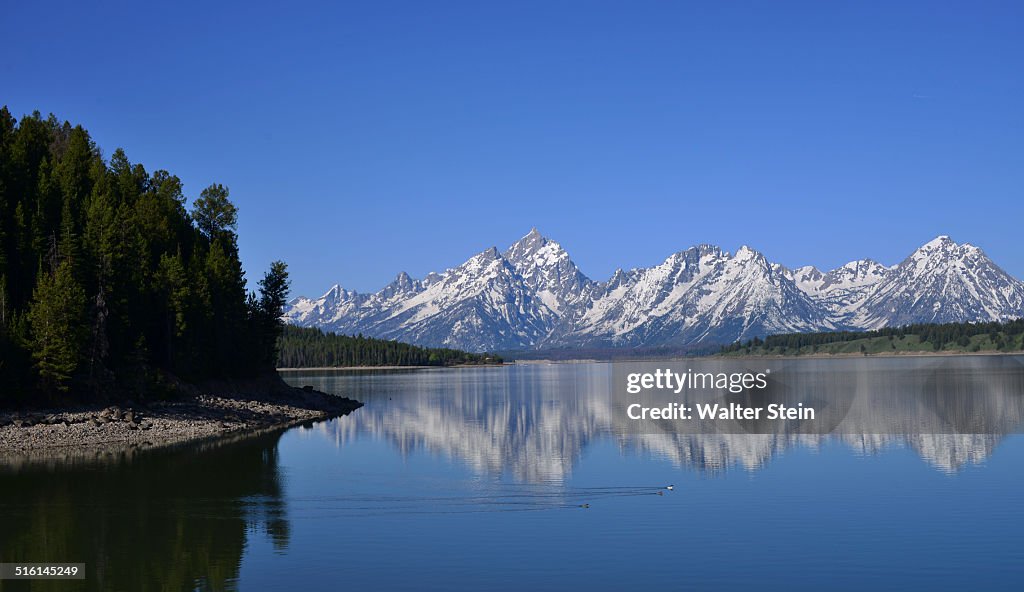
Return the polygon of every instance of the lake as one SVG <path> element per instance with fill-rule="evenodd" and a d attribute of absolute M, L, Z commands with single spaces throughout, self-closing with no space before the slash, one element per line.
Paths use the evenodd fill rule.
<path fill-rule="evenodd" d="M 453 369 L 287 373 L 287 381 L 359 399 L 366 406 L 345 417 L 310 426 L 241 439 L 83 461 L 6 460 L 0 472 L 0 542 L 4 561 L 74 561 L 88 564 L 84 582 L 33 582 L 35 590 L 282 590 L 529 590 L 712 589 L 861 590 L 865 589 L 1020 590 L 1024 583 L 1024 437 L 1018 434 L 1024 411 L 1024 357 L 977 357 L 787 361 L 795 379 L 786 388 L 826 403 L 849 397 L 826 434 L 784 429 L 706 433 L 629 427 L 611 393 L 619 369 L 614 363 L 542 364 Z M 2 581 L 0 590 L 29 589 L 26 582 Z M 962 433 L 979 424 L 989 433 Z"/>

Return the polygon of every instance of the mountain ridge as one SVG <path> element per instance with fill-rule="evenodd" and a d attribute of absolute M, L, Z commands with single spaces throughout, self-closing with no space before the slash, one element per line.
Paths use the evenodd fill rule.
<path fill-rule="evenodd" d="M 342 333 L 401 340 L 420 345 L 482 351 L 584 347 L 641 347 L 728 342 L 776 333 L 871 329 L 912 323 L 1002 321 L 1024 316 L 1024 284 L 1001 269 L 979 247 L 941 235 L 921 246 L 902 261 L 890 267 L 869 259 L 858 259 L 826 272 L 809 265 L 791 270 L 745 244 L 732 254 L 715 245 L 701 244 L 672 254 L 658 265 L 617 271 L 606 281 L 595 281 L 584 274 L 561 245 L 533 229 L 503 252 L 492 246 L 457 266 L 418 280 L 403 272 L 380 291 L 370 294 L 346 290 L 337 284 L 317 299 L 298 297 L 289 302 L 285 312 L 286 322 Z"/>

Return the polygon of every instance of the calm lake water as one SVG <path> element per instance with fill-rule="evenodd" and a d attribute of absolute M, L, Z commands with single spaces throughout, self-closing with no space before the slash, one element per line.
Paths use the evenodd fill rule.
<path fill-rule="evenodd" d="M 466 369 L 288 374 L 288 381 L 363 400 L 365 407 L 344 418 L 240 441 L 115 457 L 102 461 L 7 461 L 0 472 L 0 543 L 4 561 L 83 561 L 90 577 L 84 582 L 34 582 L 34 590 L 139 590 L 415 590 L 714 589 L 861 590 L 865 589 L 1020 590 L 1024 587 L 1024 439 L 1015 433 L 1024 415 L 1024 359 L 977 357 L 966 359 L 822 361 L 799 362 L 810 377 L 847 376 L 816 392 L 826 399 L 834 389 L 854 388 L 878 401 L 897 400 L 932 430 L 937 416 L 955 427 L 984 408 L 997 420 L 991 434 L 892 434 L 891 425 L 853 404 L 843 428 L 830 435 L 799 433 L 630 433 L 607 398 L 614 371 L 612 364 L 560 364 Z M 28 589 L 25 582 L 6 581 L 0 590 Z"/>

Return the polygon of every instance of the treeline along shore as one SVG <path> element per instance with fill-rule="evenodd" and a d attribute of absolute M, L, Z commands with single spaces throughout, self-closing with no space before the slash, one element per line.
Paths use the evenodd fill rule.
<path fill-rule="evenodd" d="M 132 424 L 125 429 L 146 431 L 161 424 L 142 419 L 172 418 L 175 403 L 209 416 L 255 417 L 241 412 L 248 392 L 257 406 L 270 401 L 283 407 L 266 417 L 282 416 L 284 421 L 346 412 L 358 403 L 287 387 L 276 374 L 282 310 L 289 291 L 287 266 L 276 261 L 257 283 L 258 290 L 248 293 L 238 250 L 237 210 L 223 184 L 210 184 L 189 205 L 179 178 L 165 170 L 148 171 L 119 148 L 105 159 L 85 128 L 36 113 L 16 120 L 5 106 L 0 109 L 0 411 L 0 431 L 58 425 L 67 433 L 117 424 Z M 15 442 L 25 433 L 2 433 L 0 444 Z M 211 400 L 231 398 L 233 411 Z M 131 421 L 111 421 L 112 416 L 126 417 L 130 410 Z"/>
<path fill-rule="evenodd" d="M 455 349 L 421 347 L 397 341 L 326 333 L 317 328 L 284 326 L 279 342 L 278 367 L 285 368 L 378 367 L 383 366 L 447 366 L 500 364 L 504 361 L 500 355 L 486 353 L 478 354 Z"/>
<path fill-rule="evenodd" d="M 851 331 L 779 334 L 737 342 L 721 348 L 720 354 L 730 356 L 760 355 L 768 356 L 829 355 L 888 355 L 936 353 L 1019 353 L 1024 350 L 1024 318 L 1006 322 L 927 324 L 918 324 L 867 331 Z"/>

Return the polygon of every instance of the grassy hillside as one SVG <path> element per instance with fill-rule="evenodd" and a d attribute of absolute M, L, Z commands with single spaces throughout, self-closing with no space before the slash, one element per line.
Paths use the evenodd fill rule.
<path fill-rule="evenodd" d="M 964 353 L 987 352 L 1012 352 L 1024 350 L 1024 321 L 1017 320 L 1006 323 L 977 323 L 925 324 L 863 332 L 834 332 L 772 335 L 762 339 L 757 338 L 723 347 L 720 353 L 727 356 L 765 355 L 857 355 L 943 352 Z"/>

